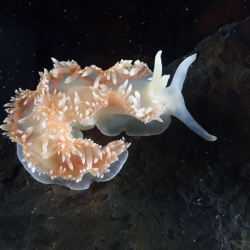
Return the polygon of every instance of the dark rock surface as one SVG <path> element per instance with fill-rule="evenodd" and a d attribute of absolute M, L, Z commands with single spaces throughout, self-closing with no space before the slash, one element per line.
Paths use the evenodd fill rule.
<path fill-rule="evenodd" d="M 64 187 L 39 184 L 27 173 L 17 159 L 15 145 L 2 136 L 0 147 L 0 192 L 1 196 L 0 223 L 0 249 L 8 250 L 31 249 L 70 249 L 101 250 L 132 249 L 136 250 L 155 249 L 187 250 L 191 249 L 218 250 L 250 249 L 250 137 L 250 31 L 250 18 L 245 21 L 225 26 L 212 36 L 208 37 L 195 47 L 198 57 L 189 71 L 183 91 L 188 109 L 195 119 L 210 133 L 219 137 L 216 142 L 208 142 L 199 137 L 174 118 L 169 128 L 162 135 L 140 138 L 127 138 L 133 142 L 129 150 L 129 157 L 120 174 L 114 179 L 106 183 L 93 183 L 87 191 L 73 191 Z M 173 73 L 182 58 L 165 68 L 165 73 Z"/>

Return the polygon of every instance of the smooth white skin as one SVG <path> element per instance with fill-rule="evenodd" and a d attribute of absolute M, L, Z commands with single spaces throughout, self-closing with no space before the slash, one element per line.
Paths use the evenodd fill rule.
<path fill-rule="evenodd" d="M 211 135 L 204 130 L 194 119 L 188 111 L 185 105 L 185 102 L 183 96 L 181 92 L 186 77 L 187 71 L 189 67 L 193 62 L 196 58 L 196 54 L 194 54 L 186 58 L 179 66 L 176 71 L 172 81 L 171 85 L 165 89 L 163 95 L 166 100 L 168 100 L 168 104 L 165 109 L 164 112 L 165 114 L 172 115 L 174 116 L 180 120 L 188 127 L 194 132 L 203 138 L 209 141 L 214 141 L 217 139 L 215 136 Z"/>
<path fill-rule="evenodd" d="M 162 118 L 163 122 L 156 121 L 152 121 L 146 124 L 140 121 L 133 117 L 125 115 L 118 115 L 120 114 L 113 116 L 110 115 L 102 116 L 98 119 L 98 121 L 96 125 L 97 127 L 102 133 L 103 134 L 107 136 L 116 136 L 120 134 L 125 131 L 127 135 L 132 136 L 144 136 L 155 135 L 160 134 L 165 131 L 168 126 L 170 125 L 171 121 L 171 116 L 165 114 L 161 115 L 161 120 Z"/>

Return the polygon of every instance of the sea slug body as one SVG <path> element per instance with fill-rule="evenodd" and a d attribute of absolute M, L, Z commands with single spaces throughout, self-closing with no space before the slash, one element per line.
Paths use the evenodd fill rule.
<path fill-rule="evenodd" d="M 123 139 L 112 142 L 102 147 L 91 140 L 83 137 L 82 131 L 92 129 L 95 125 L 106 136 L 115 136 L 125 131 L 127 135 L 144 136 L 160 134 L 170 125 L 171 116 L 175 116 L 187 125 L 192 130 L 206 140 L 213 141 L 217 138 L 209 134 L 194 120 L 186 108 L 181 91 L 189 67 L 196 58 L 196 54 L 187 57 L 179 66 L 176 71 L 170 86 L 167 86 L 169 75 L 162 75 L 161 50 L 156 54 L 154 72 L 152 72 L 145 63 L 138 61 L 122 60 L 106 71 L 94 65 L 82 69 L 75 61 L 60 62 L 53 58 L 54 68 L 50 71 L 45 70 L 40 74 L 41 79 L 35 91 L 18 89 L 15 97 L 11 97 L 11 102 L 6 104 L 8 115 L 1 127 L 12 140 L 18 144 L 17 149 L 18 156 L 26 169 L 34 178 L 43 183 L 64 185 L 76 190 L 83 190 L 88 188 L 93 181 L 108 181 L 118 174 L 128 156 L 127 148 L 131 145 Z"/>

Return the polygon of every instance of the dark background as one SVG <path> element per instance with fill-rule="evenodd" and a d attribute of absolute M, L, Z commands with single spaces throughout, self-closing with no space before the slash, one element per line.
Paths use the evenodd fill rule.
<path fill-rule="evenodd" d="M 52 64 L 49 57 L 54 57 L 59 60 L 75 60 L 83 67 L 94 64 L 105 69 L 110 67 L 120 59 L 139 59 L 145 61 L 152 68 L 155 54 L 159 49 L 163 49 L 163 65 L 167 65 L 174 60 L 192 51 L 195 45 L 204 38 L 214 33 L 225 24 L 243 20 L 250 15 L 250 2 L 245 0 L 232 0 L 210 1 L 204 0 L 182 1 L 178 0 L 156 1 L 88 1 L 17 1 L 10 0 L 2 2 L 0 10 L 0 74 L 1 94 L 0 107 L 14 94 L 14 89 L 21 87 L 23 89 L 35 89 L 39 79 L 38 71 L 43 71 L 44 67 L 51 70 Z M 4 120 L 5 112 L 1 108 L 0 119 Z"/>
<path fill-rule="evenodd" d="M 244 20 L 250 13 L 249 1 L 228 0 L 216 1 L 173 1 L 153 1 L 152 2 L 126 1 L 6 1 L 1 3 L 0 14 L 0 105 L 6 103 L 17 87 L 35 89 L 39 80 L 38 72 L 52 67 L 50 56 L 62 60 L 75 60 L 83 67 L 94 64 L 105 69 L 122 59 L 139 59 L 146 62 L 152 70 L 155 55 L 159 48 L 163 50 L 162 57 L 166 72 L 173 75 L 182 58 L 196 49 L 198 57 L 188 72 L 183 91 L 188 110 L 205 129 L 219 138 L 215 143 L 208 142 L 197 136 L 175 118 L 166 132 L 156 136 L 127 139 L 133 142 L 129 149 L 129 157 L 122 170 L 113 180 L 103 183 L 93 183 L 87 191 L 75 191 L 61 186 L 41 184 L 32 178 L 24 168 L 16 156 L 16 145 L 4 136 L 0 136 L 0 250 L 34 250 L 32 249 L 121 250 L 250 250 L 250 244 L 250 128 L 249 98 L 250 94 L 250 36 L 249 31 L 250 19 L 235 25 L 231 23 Z M 93 137 L 101 137 L 97 130 L 92 129 Z M 0 120 L 6 116 L 4 109 L 0 109 Z"/>

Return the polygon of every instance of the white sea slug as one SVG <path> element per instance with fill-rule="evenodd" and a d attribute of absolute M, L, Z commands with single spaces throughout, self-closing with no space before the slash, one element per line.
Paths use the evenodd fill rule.
<path fill-rule="evenodd" d="M 189 56 L 181 63 L 177 69 L 170 86 L 166 87 L 170 75 L 162 75 L 161 50 L 156 55 L 153 74 L 146 64 L 137 60 L 133 63 L 129 60 L 122 60 L 106 71 L 94 65 L 82 69 L 75 61 L 59 62 L 52 58 L 55 67 L 50 71 L 40 73 L 41 79 L 35 91 L 18 89 L 15 97 L 11 97 L 11 103 L 6 104 L 8 115 L 1 127 L 13 142 L 17 142 L 17 154 L 27 171 L 37 180 L 43 183 L 64 185 L 76 190 L 83 190 L 88 188 L 93 181 L 108 181 L 118 174 L 128 156 L 127 148 L 131 145 L 123 140 L 114 141 L 103 147 L 84 137 L 82 131 L 92 129 L 95 125 L 106 136 L 115 136 L 125 131 L 127 135 L 142 136 L 161 134 L 170 124 L 172 115 L 178 118 L 197 134 L 209 141 L 213 141 L 217 138 L 209 134 L 194 120 L 186 108 L 183 96 L 181 92 L 188 68 L 196 58 L 196 54 Z"/>

